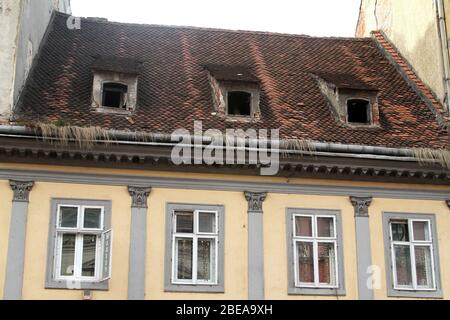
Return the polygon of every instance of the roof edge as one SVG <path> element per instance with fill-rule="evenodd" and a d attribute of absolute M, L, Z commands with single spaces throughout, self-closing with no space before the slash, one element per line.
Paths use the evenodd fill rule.
<path fill-rule="evenodd" d="M 399 51 L 382 30 L 371 31 L 372 38 L 385 56 L 402 76 L 405 80 L 427 105 L 435 116 L 439 125 L 450 133 L 450 115 L 445 110 L 444 106 L 439 101 L 429 86 L 424 83 L 407 59 L 403 57 Z"/>

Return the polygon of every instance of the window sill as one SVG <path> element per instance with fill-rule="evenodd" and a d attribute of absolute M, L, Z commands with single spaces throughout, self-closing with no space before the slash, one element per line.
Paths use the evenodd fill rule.
<path fill-rule="evenodd" d="M 95 111 L 99 113 L 111 114 L 124 115 L 131 115 L 133 111 L 129 110 L 115 108 L 103 107 L 97 107 L 96 109 L 95 107 Z"/>
<path fill-rule="evenodd" d="M 182 284 L 184 285 L 176 284 L 170 284 L 165 286 L 165 292 L 175 292 L 196 293 L 225 293 L 225 291 L 223 285 L 188 285 Z"/>
<path fill-rule="evenodd" d="M 293 295 L 316 296 L 346 296 L 346 292 L 345 289 L 337 288 L 339 289 L 318 288 L 289 288 L 288 293 L 288 295 L 295 296 Z"/>
<path fill-rule="evenodd" d="M 389 289 L 388 292 L 387 296 L 389 297 L 406 298 L 414 298 L 435 299 L 443 299 L 443 294 L 441 290 L 431 291 L 423 291 L 405 290 L 401 290 Z"/>
<path fill-rule="evenodd" d="M 51 281 L 46 282 L 45 289 L 49 289 L 72 290 L 87 290 L 104 291 L 108 291 L 109 289 L 109 280 L 101 282 L 77 282 L 79 283 L 68 281 L 53 280 Z"/>

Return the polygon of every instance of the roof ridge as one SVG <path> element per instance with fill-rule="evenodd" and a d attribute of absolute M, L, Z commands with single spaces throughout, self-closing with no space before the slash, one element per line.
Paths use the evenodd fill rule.
<path fill-rule="evenodd" d="M 104 18 L 84 17 L 77 17 L 83 20 L 90 23 L 105 24 L 115 25 L 132 26 L 143 27 L 164 28 L 186 30 L 200 31 L 221 32 L 234 33 L 263 35 L 287 37 L 313 39 L 336 40 L 360 42 L 370 42 L 372 41 L 370 37 L 365 37 L 361 38 L 353 37 L 324 36 L 314 36 L 303 34 L 294 34 L 280 32 L 251 30 L 231 29 L 208 27 L 189 26 L 177 25 L 152 24 L 146 23 L 136 23 L 112 21 L 107 20 L 101 20 Z M 65 13 L 57 12 L 56 14 L 60 16 L 68 17 L 72 17 L 74 16 Z"/>
<path fill-rule="evenodd" d="M 395 65 L 398 70 L 411 86 L 427 104 L 435 115 L 440 125 L 450 131 L 450 117 L 441 103 L 427 84 L 419 77 L 414 69 L 385 34 L 382 31 L 378 30 L 370 32 L 372 36 L 387 56 L 390 61 L 395 64 Z"/>

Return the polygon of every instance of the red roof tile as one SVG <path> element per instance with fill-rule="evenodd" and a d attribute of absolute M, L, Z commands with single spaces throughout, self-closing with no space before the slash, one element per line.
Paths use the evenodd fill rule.
<path fill-rule="evenodd" d="M 19 103 L 17 118 L 30 121 L 54 121 L 62 119 L 74 125 L 86 126 L 93 125 L 111 129 L 167 133 L 183 127 L 192 131 L 194 120 L 202 120 L 204 129 L 213 128 L 224 130 L 228 128 L 280 128 L 282 138 L 309 139 L 315 141 L 397 147 L 427 147 L 440 148 L 450 145 L 449 135 L 439 125 L 432 111 L 384 55 L 373 39 L 316 38 L 312 37 L 259 32 L 248 32 L 208 29 L 114 23 L 81 19 L 81 30 L 69 30 L 66 25 L 67 15 L 57 14 Z M 139 75 L 137 108 L 130 120 L 122 115 L 97 113 L 91 106 L 92 87 L 93 83 L 92 66 L 98 56 L 114 57 L 142 62 Z M 228 122 L 212 114 L 213 93 L 208 78 L 207 66 L 245 67 L 251 76 L 257 78 L 261 91 L 261 120 L 255 123 L 242 123 Z M 368 83 L 379 91 L 380 128 L 352 129 L 335 119 L 326 98 L 321 92 L 314 74 L 351 74 L 360 83 Z"/>

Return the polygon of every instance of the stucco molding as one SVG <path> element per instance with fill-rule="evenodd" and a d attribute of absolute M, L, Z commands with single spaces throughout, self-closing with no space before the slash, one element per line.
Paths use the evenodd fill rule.
<path fill-rule="evenodd" d="M 10 180 L 10 185 L 13 191 L 13 201 L 18 202 L 29 202 L 29 195 L 34 185 L 34 182 L 30 182 L 18 181 Z"/>
<path fill-rule="evenodd" d="M 248 190 L 255 192 L 263 192 L 279 194 L 296 194 L 330 196 L 344 196 L 384 198 L 389 199 L 405 199 L 439 201 L 447 201 L 450 197 L 450 190 L 439 190 L 404 188 L 344 186 L 340 185 L 300 184 L 292 183 L 258 182 L 235 180 L 194 179 L 184 178 L 170 178 L 164 177 L 110 174 L 67 173 L 68 172 L 0 169 L 0 180 L 32 180 L 36 182 L 69 183 L 96 185 L 121 186 L 129 186 L 131 181 L 134 185 L 146 186 L 150 185 L 154 188 L 185 189 L 190 190 L 206 190 L 225 191 L 244 192 Z"/>
<path fill-rule="evenodd" d="M 148 208 L 148 206 L 147 201 L 149 196 L 152 189 L 151 187 L 137 187 L 129 186 L 128 189 L 129 193 L 132 198 L 132 207 L 135 208 Z"/>
<path fill-rule="evenodd" d="M 267 197 L 267 192 L 251 192 L 245 191 L 247 192 L 244 192 L 246 200 L 248 201 L 248 211 L 251 212 L 263 213 L 263 204 Z"/>
<path fill-rule="evenodd" d="M 368 210 L 374 198 L 370 197 L 357 197 L 351 196 L 350 198 L 351 202 L 355 209 L 355 216 L 358 217 L 369 217 L 369 210 Z"/>

